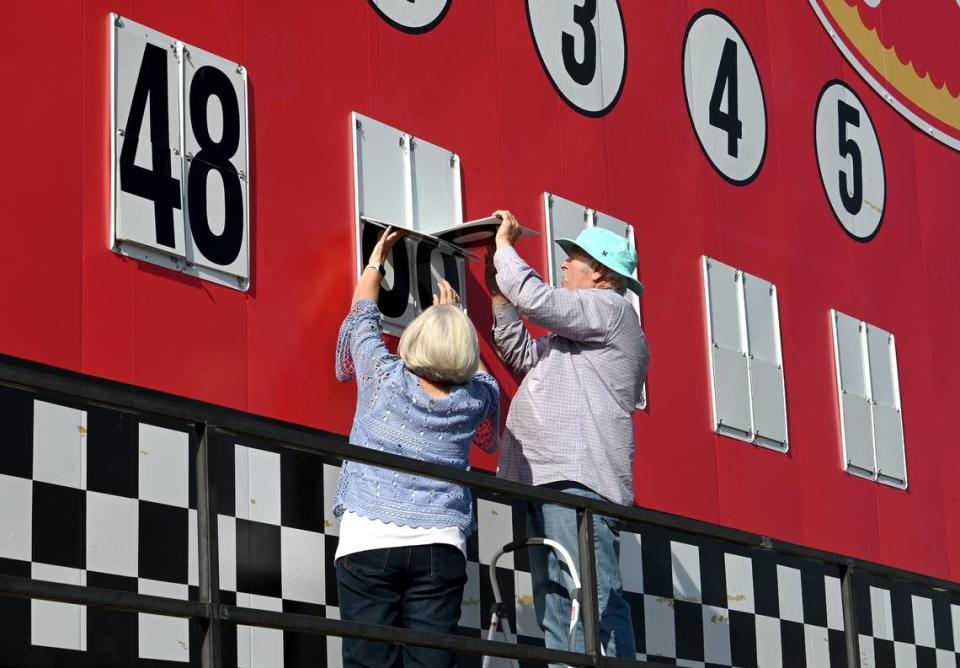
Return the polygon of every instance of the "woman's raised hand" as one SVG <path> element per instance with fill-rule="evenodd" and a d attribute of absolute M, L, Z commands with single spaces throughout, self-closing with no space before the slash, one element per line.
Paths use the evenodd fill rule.
<path fill-rule="evenodd" d="M 460 298 L 457 292 L 447 280 L 441 279 L 438 284 L 439 295 L 433 294 L 433 305 L 452 305 L 460 307 Z"/>
<path fill-rule="evenodd" d="M 368 262 L 374 265 L 383 265 L 395 244 L 405 235 L 405 231 L 401 230 L 395 230 L 391 225 L 382 234 L 371 252 Z"/>

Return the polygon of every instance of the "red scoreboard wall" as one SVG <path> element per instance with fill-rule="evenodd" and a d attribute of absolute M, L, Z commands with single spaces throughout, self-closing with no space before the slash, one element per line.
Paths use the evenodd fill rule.
<path fill-rule="evenodd" d="M 1 9 L 4 157 L 0 163 L 6 252 L 0 267 L 0 352 L 335 432 L 349 432 L 355 389 L 335 382 L 333 349 L 356 277 L 350 113 L 356 111 L 455 151 L 461 157 L 465 217 L 470 220 L 507 207 L 526 225 L 543 230 L 542 193 L 557 193 L 633 224 L 646 291 L 641 308 L 652 352 L 648 409 L 637 412 L 636 503 L 954 580 L 960 579 L 960 449 L 953 446 L 960 363 L 958 352 L 956 186 L 960 154 L 914 127 L 869 86 L 838 50 L 809 3 L 802 0 L 622 1 L 627 63 L 622 95 L 605 115 L 578 114 L 554 88 L 537 54 L 523 1 L 455 0 L 435 28 L 417 35 L 392 27 L 366 2 L 208 0 L 5 2 Z M 111 11 L 245 65 L 249 78 L 251 288 L 246 294 L 126 258 L 109 250 L 109 20 Z M 786 455 L 713 434 L 701 258 L 704 254 L 775 282 L 778 290 L 790 439 Z M 766 154 L 755 180 L 739 187 L 720 177 L 699 146 L 686 106 L 680 58 L 690 18 L 709 6 L 731 19 L 748 44 L 764 88 L 767 126 Z M 844 473 L 829 313 L 834 307 L 892 332 L 897 342 L 909 487 L 905 492 Z M 841 79 L 862 98 L 877 132 L 886 170 L 886 208 L 880 232 L 866 244 L 849 238 L 835 220 L 820 181 L 813 132 L 817 96 L 829 80 Z M 480 266 L 472 266 L 466 291 L 481 334 L 491 327 Z M 484 338 L 482 354 L 502 381 L 507 401 L 517 387 Z M 521 241 L 520 253 L 545 272 L 544 237 Z"/>

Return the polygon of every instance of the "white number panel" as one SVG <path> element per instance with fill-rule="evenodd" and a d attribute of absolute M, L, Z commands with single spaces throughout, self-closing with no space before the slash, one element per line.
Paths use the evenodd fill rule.
<path fill-rule="evenodd" d="M 462 188 L 460 178 L 459 158 L 455 153 L 420 139 L 412 138 L 410 155 L 413 191 L 412 197 L 413 211 L 413 219 L 418 230 L 429 233 L 447 229 L 462 222 Z"/>
<path fill-rule="evenodd" d="M 831 320 L 833 329 L 844 465 L 848 472 L 898 488 L 906 488 L 907 480 L 904 438 L 895 342 L 893 334 L 836 311 L 831 311 Z"/>
<path fill-rule="evenodd" d="M 114 192 L 113 240 L 115 244 L 127 242 L 169 253 L 173 258 L 184 258 L 184 227 L 180 185 L 182 178 L 180 148 L 181 124 L 180 103 L 179 46 L 173 38 L 126 20 L 116 19 L 114 23 L 112 65 L 114 99 L 112 120 Z"/>
<path fill-rule="evenodd" d="M 626 72 L 626 42 L 623 16 L 618 0 L 527 0 L 526 5 L 529 24 L 541 62 L 550 80 L 563 99 L 577 111 L 590 116 L 603 115 L 615 105 L 622 91 Z"/>
<path fill-rule="evenodd" d="M 446 279 L 460 293 L 462 306 L 466 309 L 465 278 L 465 257 L 456 248 L 421 236 L 462 224 L 462 190 L 459 158 L 455 153 L 368 117 L 355 113 L 351 117 L 354 155 L 355 207 L 357 215 L 357 276 L 361 274 L 376 241 L 387 224 L 414 231 L 395 247 L 385 265 L 386 275 L 382 282 L 379 306 L 383 315 L 384 331 L 398 336 L 417 315 L 430 306 L 439 280 Z"/>
<path fill-rule="evenodd" d="M 111 60 L 112 198 L 111 243 L 114 251 L 243 291 L 249 287 L 249 247 L 247 77 L 243 67 L 113 14 L 111 18 Z"/>
<path fill-rule="evenodd" d="M 636 243 L 633 227 L 626 222 L 604 213 L 597 211 L 592 211 L 592 225 L 604 228 L 626 237 L 630 247 L 636 251 Z M 640 306 L 640 296 L 629 289 L 624 296 L 632 303 L 642 327 L 643 321 Z M 645 409 L 647 405 L 647 396 L 646 383 L 643 384 L 640 401 L 636 404 L 638 409 Z M 639 280 L 639 260 L 638 267 L 634 270 L 633 277 Z"/>
<path fill-rule="evenodd" d="M 369 0 L 372 6 L 382 18 L 395 27 L 406 32 L 417 33 L 426 32 L 441 22 L 450 7 L 452 0 Z"/>
<path fill-rule="evenodd" d="M 355 178 L 355 201 L 358 218 L 367 218 L 418 232 L 430 233 L 450 228 L 463 222 L 460 161 L 455 153 L 360 114 L 353 113 L 353 135 Z"/>
<path fill-rule="evenodd" d="M 580 232 L 591 224 L 592 213 L 590 209 L 570 200 L 545 192 L 544 199 L 546 226 L 546 238 L 549 278 L 549 283 L 555 287 L 562 287 L 563 275 L 561 264 L 567 257 L 566 253 L 554 241 L 565 238 L 574 239 L 578 236 Z"/>
<path fill-rule="evenodd" d="M 884 163 L 877 134 L 868 112 L 859 97 L 843 82 L 835 80 L 828 83 L 820 93 L 816 110 L 816 152 L 821 181 L 832 211 L 845 232 L 857 241 L 869 241 L 877 234 L 884 216 L 886 188 Z"/>
<path fill-rule="evenodd" d="M 718 433 L 782 452 L 789 448 L 783 363 L 780 336 L 777 293 L 772 283 L 705 256 L 703 262 L 705 295 L 707 303 L 708 340 L 710 349 L 714 430 Z"/>
<path fill-rule="evenodd" d="M 188 224 L 187 257 L 188 266 L 196 264 L 198 273 L 204 269 L 224 272 L 238 276 L 248 276 L 248 200 L 247 177 L 248 170 L 246 76 L 244 69 L 223 59 L 193 47 L 185 46 L 183 52 L 186 207 Z"/>
<path fill-rule="evenodd" d="M 450 249 L 439 247 L 427 240 L 414 238 L 411 234 L 395 245 L 385 264 L 385 276 L 382 281 L 378 305 L 383 317 L 384 332 L 398 337 L 415 317 L 425 309 L 432 305 L 432 294 L 438 294 L 437 286 L 440 279 L 446 279 L 461 296 L 461 303 L 466 310 L 466 259 Z M 359 224 L 359 260 L 364 267 L 375 244 L 383 230 L 381 226 L 361 220 Z"/>
<path fill-rule="evenodd" d="M 710 163 L 723 178 L 736 185 L 745 185 L 753 181 L 761 168 L 765 155 L 767 136 L 765 101 L 757 68 L 745 39 L 729 19 L 715 10 L 703 10 L 693 17 L 687 29 L 683 47 L 683 81 L 687 107 L 696 136 Z"/>

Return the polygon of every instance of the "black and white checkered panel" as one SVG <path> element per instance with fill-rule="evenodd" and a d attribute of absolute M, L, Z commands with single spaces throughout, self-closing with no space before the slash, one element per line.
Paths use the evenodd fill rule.
<path fill-rule="evenodd" d="M 735 666 L 743 668 L 805 666 L 820 668 L 846 666 L 839 571 L 833 567 L 782 557 L 769 553 L 742 549 L 716 541 L 689 536 L 653 527 L 634 527 L 621 534 L 621 564 L 626 595 L 633 611 L 639 658 L 682 666 Z"/>
<path fill-rule="evenodd" d="M 43 580 L 185 599 L 197 596 L 197 522 L 193 472 L 196 444 L 189 425 L 148 420 L 104 408 L 56 401 L 21 390 L 0 387 L 0 417 L 5 427 L 0 440 L 0 572 Z M 197 626 L 184 619 L 89 610 L 80 605 L 0 598 L 0 656 L 6 666 L 180 665 L 197 661 Z"/>
<path fill-rule="evenodd" d="M 99 407 L 68 404 L 0 386 L 0 417 L 5 427 L 0 437 L 0 573 L 182 598 L 197 596 L 196 510 L 193 465 L 197 446 L 188 425 L 149 420 Z M 654 527 L 631 526 L 621 533 L 621 569 L 637 637 L 637 658 L 671 665 L 758 668 L 803 666 L 846 667 L 839 573 L 834 567 L 751 550 Z M 235 440 L 217 434 L 212 439 L 222 601 L 239 605 L 338 618 L 334 563 L 339 524 L 331 512 L 339 468 L 319 457 L 261 442 Z M 199 665 L 199 624 L 185 620 L 87 609 L 82 606 L 0 597 L 0 660 L 8 666 L 156 666 Z M 860 582 L 857 592 L 862 666 L 960 668 L 960 597 L 871 578 Z M 458 633 L 485 637 L 493 600 L 490 578 L 492 556 L 501 546 L 523 535 L 523 520 L 505 500 L 481 493 L 476 506 L 479 532 L 468 541 L 468 577 Z M 224 634 L 224 665 L 246 667 L 341 666 L 339 639 L 228 624 Z M 528 555 L 521 550 L 503 558 L 495 569 L 513 629 L 521 643 L 540 645 L 543 639 L 534 614 Z M 480 666 L 480 656 L 460 656 L 459 666 Z"/>
<path fill-rule="evenodd" d="M 875 577 L 861 576 L 856 581 L 855 593 L 861 668 L 958 668 L 960 664 L 960 595 L 927 589 L 904 583 L 895 583 Z"/>
<path fill-rule="evenodd" d="M 289 612 L 333 618 L 339 618 L 334 561 L 339 523 L 334 517 L 331 507 L 340 468 L 324 462 L 322 458 L 252 440 L 240 443 L 227 436 L 212 438 L 214 458 L 221 600 L 225 603 L 266 610 Z M 224 665 L 243 668 L 340 665 L 340 640 L 333 638 L 239 625 L 226 628 L 224 635 Z"/>

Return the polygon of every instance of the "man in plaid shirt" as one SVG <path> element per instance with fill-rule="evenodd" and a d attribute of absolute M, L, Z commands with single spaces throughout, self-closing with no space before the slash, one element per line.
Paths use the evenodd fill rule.
<path fill-rule="evenodd" d="M 645 336 L 632 303 L 625 296 L 627 288 L 640 295 L 644 287 L 634 278 L 638 257 L 624 237 L 602 228 L 587 228 L 574 240 L 556 240 L 569 257 L 562 263 L 563 283 L 559 289 L 548 284 L 519 256 L 513 246 L 521 230 L 514 216 L 506 210 L 493 213 L 503 220 L 496 236 L 496 251 L 488 265 L 488 282 L 494 309 L 494 342 L 499 355 L 523 380 L 509 408 L 497 476 L 527 484 L 548 486 L 565 492 L 630 505 L 633 501 L 634 411 L 645 381 L 649 355 Z M 610 518 L 594 516 L 594 525 L 601 638 L 608 656 L 635 658 L 635 644 L 630 610 L 624 598 L 619 567 L 619 522 Z M 567 649 L 571 579 L 554 551 L 540 546 L 530 552 L 536 614 L 549 648 Z M 557 540 L 579 561 L 575 509 L 532 502 L 526 505 L 527 534 Z M 520 317 L 551 331 L 550 335 L 533 340 Z M 568 644 L 570 650 L 584 652 L 582 624 Z"/>

